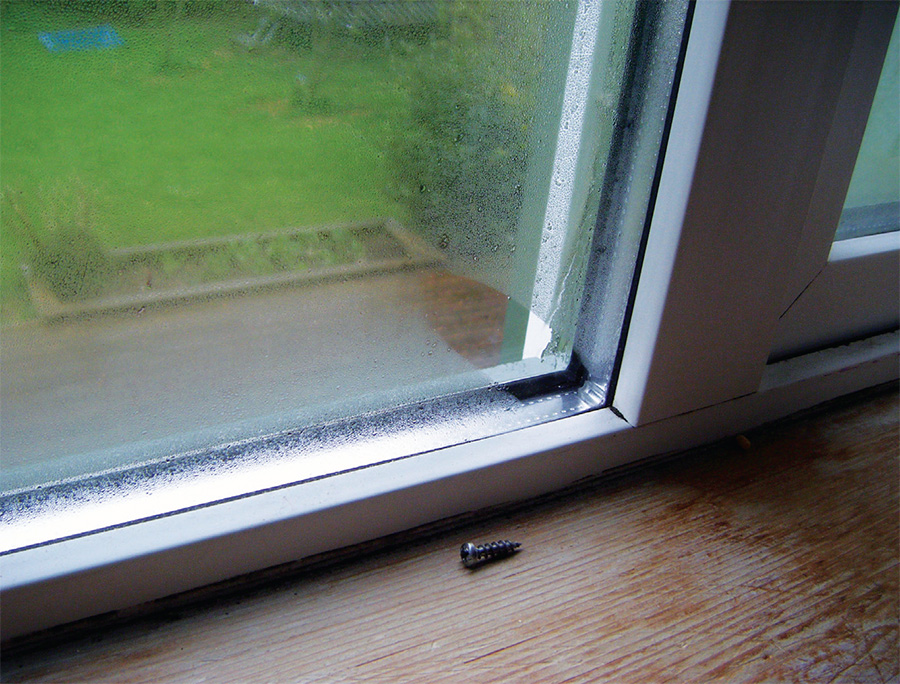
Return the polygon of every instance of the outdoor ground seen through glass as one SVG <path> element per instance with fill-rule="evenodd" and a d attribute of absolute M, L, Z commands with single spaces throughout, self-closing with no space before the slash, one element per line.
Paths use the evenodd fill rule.
<path fill-rule="evenodd" d="M 372 395 L 387 405 L 427 396 L 429 384 L 457 377 L 462 388 L 496 381 L 483 373 L 531 356 L 537 373 L 566 367 L 572 345 L 551 344 L 551 331 L 527 314 L 544 227 L 540 204 L 546 200 L 578 3 L 394 2 L 108 2 L 86 1 L 1 4 L 0 157 L 2 164 L 0 291 L 3 487 L 7 491 L 295 425 L 317 406 L 328 417 L 355 410 Z M 605 39 L 623 42 L 612 72 L 621 67 L 629 27 Z M 630 27 L 633 8 L 622 8 L 621 25 Z M 604 107 L 614 113 L 618 100 L 607 94 Z"/>

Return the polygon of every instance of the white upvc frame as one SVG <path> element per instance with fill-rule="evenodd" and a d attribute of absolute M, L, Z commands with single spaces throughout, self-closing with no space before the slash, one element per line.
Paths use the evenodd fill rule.
<path fill-rule="evenodd" d="M 884 2 L 863 7 L 844 75 L 801 238 L 792 276 L 786 287 L 782 313 L 769 359 L 777 360 L 826 346 L 864 337 L 900 326 L 900 308 L 897 303 L 900 286 L 900 232 L 835 241 L 835 234 L 851 180 L 896 17 L 896 7 Z"/>
<path fill-rule="evenodd" d="M 642 274 L 621 372 L 632 381 L 620 380 L 615 405 L 632 424 L 640 425 L 756 392 L 773 349 L 777 348 L 781 314 L 824 264 L 834 234 L 897 9 L 891 3 L 739 3 L 732 3 L 701 140 L 681 143 L 700 146 L 694 167 L 677 162 L 670 143 L 645 259 L 655 266 Z M 842 137 L 850 119 L 855 119 L 848 144 Z M 832 187 L 841 173 L 847 178 L 842 189 Z M 896 304 L 896 287 L 884 294 Z"/>
<path fill-rule="evenodd" d="M 796 266 L 807 258 L 804 237 L 843 82 L 861 31 L 877 44 L 879 32 L 868 23 L 871 12 L 896 13 L 896 4 L 733 3 L 699 0 L 696 9 L 642 271 L 612 407 L 574 415 L 500 435 L 370 467 L 18 552 L 2 557 L 2 638 L 122 607 L 412 527 L 466 511 L 548 492 L 625 463 L 710 442 L 835 397 L 898 378 L 898 336 L 896 331 L 777 363 L 769 363 Z M 455 540 L 448 540 L 448 563 L 453 563 Z"/>

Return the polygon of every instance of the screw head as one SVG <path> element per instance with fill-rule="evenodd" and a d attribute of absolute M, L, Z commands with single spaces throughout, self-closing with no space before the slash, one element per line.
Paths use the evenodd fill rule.
<path fill-rule="evenodd" d="M 477 550 L 476 545 L 470 542 L 462 545 L 460 549 L 460 555 L 461 559 L 466 566 L 469 566 L 477 561 Z"/>

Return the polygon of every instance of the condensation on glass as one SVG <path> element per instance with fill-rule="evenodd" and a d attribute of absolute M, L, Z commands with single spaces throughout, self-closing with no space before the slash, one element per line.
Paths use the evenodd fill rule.
<path fill-rule="evenodd" d="M 521 401 L 498 386 L 570 368 L 576 343 L 609 377 L 640 241 L 683 30 L 685 3 L 537 1 L 191 0 L 176 2 L 73 0 L 41 3 L 1 3 L 0 80 L 2 410 L 0 417 L 2 491 L 20 501 L 51 485 L 196 461 L 208 452 L 229 465 L 255 441 L 291 433 L 313 453 L 312 430 L 350 418 L 485 388 L 488 394 L 464 401 L 453 429 L 464 440 L 489 434 Z M 589 262 L 600 277 L 589 281 L 595 302 L 605 348 L 585 343 L 578 329 Z M 371 461 L 394 457 L 405 446 L 394 441 L 368 453 Z M 573 412 L 578 407 L 534 408 L 534 419 Z M 433 434 L 417 448 L 440 446 Z"/>
<path fill-rule="evenodd" d="M 898 39 L 898 22 L 895 23 L 860 148 L 835 239 L 840 240 L 900 230 L 900 43 Z"/>

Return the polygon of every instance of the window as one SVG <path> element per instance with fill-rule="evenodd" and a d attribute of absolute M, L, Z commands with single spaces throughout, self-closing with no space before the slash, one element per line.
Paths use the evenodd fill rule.
<path fill-rule="evenodd" d="M 551 490 L 625 462 L 714 439 L 839 394 L 897 377 L 897 334 L 890 330 L 850 346 L 769 364 L 796 267 L 810 250 L 804 244 L 808 216 L 815 213 L 822 181 L 820 167 L 829 160 L 832 124 L 854 107 L 842 109 L 841 88 L 849 71 L 881 72 L 877 56 L 857 61 L 856 44 L 886 47 L 897 6 L 888 4 L 742 3 L 697 2 L 685 49 L 671 65 L 683 60 L 674 109 L 648 119 L 662 125 L 642 127 L 640 117 L 620 119 L 619 142 L 632 133 L 639 141 L 623 146 L 612 159 L 600 220 L 644 227 L 647 202 L 653 199 L 649 233 L 638 230 L 633 259 L 641 264 L 636 290 L 612 310 L 616 331 L 603 313 L 606 284 L 631 281 L 630 272 L 592 265 L 570 344 L 584 365 L 578 376 L 551 374 L 536 384 L 510 386 L 505 378 L 484 393 L 448 388 L 451 396 L 403 406 L 393 413 L 366 413 L 355 426 L 338 420 L 292 436 L 295 441 L 263 440 L 232 445 L 245 456 L 255 448 L 297 457 L 304 447 L 333 444 L 335 456 L 347 458 L 340 473 L 326 478 L 281 471 L 282 485 L 250 483 L 239 470 L 229 473 L 228 452 L 219 453 L 222 469 L 210 473 L 211 503 L 180 507 L 167 513 L 9 552 L 2 556 L 5 635 L 105 610 L 487 505 Z M 381 464 L 363 467 L 352 459 L 361 448 L 383 455 Z M 622 350 L 614 364 L 595 351 L 611 345 Z M 186 493 L 171 480 L 164 492 L 176 501 Z M 635 169 L 650 169 L 655 183 L 612 182 L 647 177 Z M 593 2 L 576 6 L 576 16 L 589 17 Z M 578 164 L 569 166 L 562 180 L 575 183 Z M 659 11 L 659 4 L 639 4 L 637 13 Z M 587 24 L 600 32 L 603 17 L 595 14 Z M 612 248 L 595 239 L 595 253 L 608 253 Z M 560 273 L 554 262 L 538 261 L 550 273 Z M 518 327 L 525 348 L 528 321 Z M 302 469 L 303 458 L 281 461 Z M 140 489 L 128 504 L 139 505 Z"/>
<path fill-rule="evenodd" d="M 7 262 L 3 431 L 7 551 L 367 465 L 411 451 L 387 432 L 385 444 L 364 451 L 341 447 L 350 437 L 405 420 L 415 405 L 418 451 L 479 438 L 603 402 L 603 395 L 559 409 L 520 406 L 543 385 L 571 382 L 581 371 L 572 348 L 592 243 L 611 279 L 593 279 L 606 338 L 587 355 L 597 387 L 608 385 L 656 168 L 681 43 L 686 7 L 532 2 L 306 2 L 15 5 L 6 9 L 4 144 L 6 262 L 22 258 L 22 274 Z M 622 196 L 617 222 L 595 228 L 603 185 Z M 122 498 L 123 481 L 142 494 Z M 425 415 L 441 426 L 424 431 Z"/>

